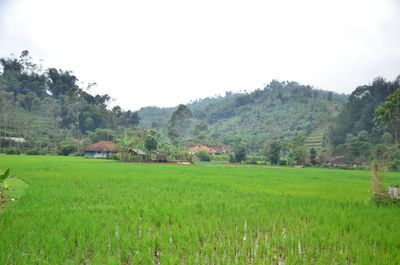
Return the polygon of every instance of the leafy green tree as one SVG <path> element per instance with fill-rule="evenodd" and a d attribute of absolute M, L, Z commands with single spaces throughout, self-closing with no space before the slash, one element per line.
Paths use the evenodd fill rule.
<path fill-rule="evenodd" d="M 203 121 L 199 122 L 201 123 L 196 124 L 194 128 L 191 133 L 194 137 L 200 140 L 202 140 L 206 139 L 209 133 L 209 131 L 207 123 Z"/>
<path fill-rule="evenodd" d="M 237 162 L 239 163 L 246 160 L 246 156 L 247 156 L 246 152 L 246 148 L 245 147 L 241 145 L 242 146 L 237 146 L 234 150 L 234 158 L 235 162 Z"/>
<path fill-rule="evenodd" d="M 288 161 L 290 165 L 294 165 L 296 164 L 298 165 L 303 163 L 305 159 L 306 155 L 306 151 L 302 148 L 296 147 L 297 148 L 290 149 L 289 152 L 288 157 Z"/>
<path fill-rule="evenodd" d="M 129 110 L 121 113 L 120 119 L 122 126 L 127 127 L 135 127 L 139 124 L 140 120 L 140 117 L 137 112 L 133 112 Z"/>
<path fill-rule="evenodd" d="M 293 143 L 293 144 L 295 147 L 299 147 L 304 146 L 305 138 L 302 134 L 303 133 L 298 132 L 300 133 L 297 133 L 297 134 Z"/>
<path fill-rule="evenodd" d="M 0 58 L 0 110 L 2 119 L 0 119 L 0 134 L 5 136 L 22 137 L 28 140 L 27 149 L 36 148 L 47 148 L 47 150 L 54 150 L 60 147 L 60 142 L 67 137 L 75 137 L 78 144 L 94 135 L 90 134 L 97 129 L 106 129 L 123 131 L 124 128 L 131 128 L 138 125 L 140 118 L 137 112 L 123 111 L 118 106 L 109 111 L 108 105 L 111 99 L 109 95 L 92 95 L 78 86 L 78 78 L 69 71 L 65 71 L 54 68 L 50 68 L 43 72 L 40 67 L 32 63 L 28 51 L 23 51 L 19 59 L 7 58 Z M 94 136 L 106 140 L 113 140 L 98 136 Z"/>
<path fill-rule="evenodd" d="M 158 142 L 156 138 L 152 135 L 151 134 L 147 136 L 145 142 L 145 147 L 150 153 L 158 148 Z"/>
<path fill-rule="evenodd" d="M 310 156 L 309 156 L 311 164 L 314 165 L 318 164 L 317 163 L 316 159 L 317 157 L 317 153 L 316 149 L 312 147 L 310 150 Z"/>
<path fill-rule="evenodd" d="M 288 142 L 287 144 L 289 151 L 288 156 L 288 160 L 290 165 L 299 164 L 301 164 L 305 162 L 305 160 L 307 153 L 306 149 L 304 145 L 305 138 L 301 133 L 297 133 L 296 138 L 295 136 L 294 140 Z"/>
<path fill-rule="evenodd" d="M 398 88 L 393 94 L 389 96 L 385 102 L 379 107 L 375 111 L 376 116 L 375 120 L 376 124 L 380 127 L 384 127 L 392 132 L 394 136 L 396 144 L 399 144 L 400 126 L 400 88 Z"/>
<path fill-rule="evenodd" d="M 375 78 L 371 85 L 358 86 L 352 93 L 349 98 L 349 102 L 344 106 L 342 110 L 335 119 L 328 133 L 329 142 L 335 147 L 341 144 L 345 144 L 346 138 L 342 136 L 349 134 L 357 135 L 360 131 L 364 130 L 371 134 L 375 126 L 374 119 L 376 115 L 375 110 L 386 100 L 388 96 L 395 92 L 400 85 L 398 79 L 390 83 L 382 78 Z M 339 150 L 336 147 L 335 150 Z"/>
<path fill-rule="evenodd" d="M 78 81 L 77 77 L 73 75 L 70 71 L 66 71 L 58 70 L 54 68 L 50 68 L 47 73 L 49 79 L 48 80 L 47 85 L 48 83 L 48 88 L 51 93 L 55 98 L 59 98 L 62 95 L 67 95 L 71 97 L 72 98 L 78 90 L 78 87 L 76 83 Z"/>
<path fill-rule="evenodd" d="M 68 156 L 68 155 L 73 153 L 76 152 L 77 148 L 77 144 L 71 139 L 66 139 L 60 143 L 59 154 L 64 156 Z"/>
<path fill-rule="evenodd" d="M 281 149 L 282 147 L 280 142 L 276 140 L 270 143 L 266 151 L 266 155 L 268 160 L 270 161 L 272 165 L 276 165 L 279 161 L 280 159 L 280 155 Z"/>
<path fill-rule="evenodd" d="M 211 157 L 209 153 L 208 152 L 204 150 L 200 150 L 197 154 L 197 155 L 201 162 L 202 161 L 207 161 L 205 162 L 209 161 L 207 162 L 211 161 Z"/>
<path fill-rule="evenodd" d="M 327 99 L 328 101 L 332 101 L 333 93 L 331 92 L 330 91 L 327 95 Z"/>
<path fill-rule="evenodd" d="M 338 145 L 336 148 L 335 153 L 338 155 L 343 155 L 352 160 L 355 159 L 359 158 L 364 159 L 369 159 L 371 156 L 371 145 L 368 132 L 364 131 L 360 131 L 357 136 L 352 135 L 354 134 L 349 134 L 346 136 L 346 140 L 345 144 Z"/>
<path fill-rule="evenodd" d="M 382 136 L 381 138 L 381 142 L 386 145 L 388 146 L 392 144 L 393 142 L 393 137 L 389 132 L 385 132 Z"/>
<path fill-rule="evenodd" d="M 129 154 L 130 150 L 134 148 L 137 145 L 138 141 L 135 137 L 128 136 L 126 133 L 123 137 L 118 140 L 118 145 L 122 150 L 122 158 L 125 162 L 126 161 L 129 159 Z"/>
<path fill-rule="evenodd" d="M 94 143 L 101 141 L 113 141 L 115 136 L 115 132 L 113 130 L 109 129 L 96 128 L 94 132 L 88 132 L 88 134 L 87 135 L 91 142 Z"/>
<path fill-rule="evenodd" d="M 180 137 L 181 143 L 185 134 L 190 125 L 191 121 L 193 117 L 192 111 L 186 106 L 182 104 L 180 105 L 179 105 L 176 111 L 174 111 L 169 122 L 169 127 L 168 134 L 171 138 L 175 140 Z"/>

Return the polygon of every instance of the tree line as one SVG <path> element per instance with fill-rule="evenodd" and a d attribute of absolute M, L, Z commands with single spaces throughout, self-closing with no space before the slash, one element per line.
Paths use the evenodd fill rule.
<path fill-rule="evenodd" d="M 66 71 L 54 68 L 43 70 L 41 66 L 33 63 L 28 51 L 23 51 L 18 58 L 0 58 L 0 65 L 2 69 L 0 77 L 0 108 L 1 112 L 0 123 L 0 133 L 2 137 L 2 147 L 10 147 L 13 143 L 4 139 L 8 137 L 20 137 L 28 139 L 27 148 L 49 150 L 56 150 L 65 139 L 73 139 L 79 143 L 92 132 L 99 128 L 117 130 L 136 127 L 139 123 L 140 118 L 137 112 L 125 111 L 118 106 L 110 107 L 109 103 L 111 98 L 108 94 L 100 95 L 93 95 L 88 91 L 93 84 L 89 84 L 86 88 L 79 87 L 78 78 L 70 71 Z"/>
<path fill-rule="evenodd" d="M 90 94 L 90 89 L 95 83 L 82 88 L 77 77 L 70 71 L 53 68 L 43 70 L 41 66 L 33 63 L 28 51 L 23 51 L 18 58 L 0 58 L 0 150 L 12 153 L 22 149 L 33 154 L 42 153 L 56 153 L 61 154 L 80 153 L 83 146 L 102 140 L 116 141 L 126 149 L 140 148 L 150 153 L 159 153 L 178 159 L 188 159 L 187 148 L 194 145 L 223 146 L 231 147 L 226 159 L 235 162 L 248 161 L 258 156 L 272 164 L 290 165 L 305 164 L 315 165 L 334 157 L 343 157 L 348 161 L 362 160 L 368 161 L 379 155 L 387 157 L 391 162 L 392 168 L 400 168 L 400 156 L 398 150 L 400 131 L 399 89 L 400 85 L 400 76 L 393 81 L 377 78 L 370 84 L 357 87 L 350 96 L 321 90 L 294 82 L 273 80 L 263 88 L 247 93 L 236 93 L 228 92 L 223 96 L 198 100 L 185 105 L 181 104 L 175 108 L 159 108 L 155 107 L 143 108 L 139 111 L 122 110 L 119 106 L 110 107 L 110 95 Z M 305 138 L 318 129 L 324 133 L 321 150 L 306 146 Z M 25 138 L 27 142 L 14 142 L 10 137 Z"/>

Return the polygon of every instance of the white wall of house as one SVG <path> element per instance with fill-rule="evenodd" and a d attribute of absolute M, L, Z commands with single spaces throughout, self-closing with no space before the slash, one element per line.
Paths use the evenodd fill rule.
<path fill-rule="evenodd" d="M 99 158 L 104 158 L 112 156 L 114 154 L 116 154 L 116 152 L 93 152 L 85 151 L 85 153 L 84 157 Z"/>

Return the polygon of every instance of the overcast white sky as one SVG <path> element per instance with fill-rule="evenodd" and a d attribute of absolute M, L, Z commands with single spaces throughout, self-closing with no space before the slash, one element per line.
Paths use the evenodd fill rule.
<path fill-rule="evenodd" d="M 135 110 L 148 105 L 171 106 L 228 91 L 251 90 L 262 87 L 272 79 L 291 80 L 328 90 L 349 93 L 359 85 L 368 83 L 377 75 L 392 80 L 400 73 L 400 5 L 398 0 L 247 0 L 242 1 L 230 0 L 144 0 L 140 1 L 62 0 L 0 0 L 0 57 L 8 56 L 12 53 L 19 55 L 22 50 L 27 49 L 35 59 L 43 59 L 45 68 L 51 66 L 65 70 L 72 70 L 83 83 L 97 82 L 96 93 L 108 93 L 125 109 Z"/>

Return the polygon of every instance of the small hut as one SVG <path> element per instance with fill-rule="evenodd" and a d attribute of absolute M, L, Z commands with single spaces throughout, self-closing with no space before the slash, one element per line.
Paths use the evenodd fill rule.
<path fill-rule="evenodd" d="M 133 156 L 140 159 L 141 160 L 145 160 L 147 153 L 140 149 L 129 149 L 129 151 L 132 155 Z"/>
<path fill-rule="evenodd" d="M 164 163 L 167 162 L 167 156 L 166 154 L 158 153 L 156 155 L 156 161 L 160 163 Z"/>
<path fill-rule="evenodd" d="M 84 148 L 85 153 L 84 157 L 100 158 L 104 158 L 109 157 L 116 154 L 122 150 L 118 148 L 114 142 L 106 141 L 101 141 L 96 143 L 95 143 L 88 146 Z"/>

